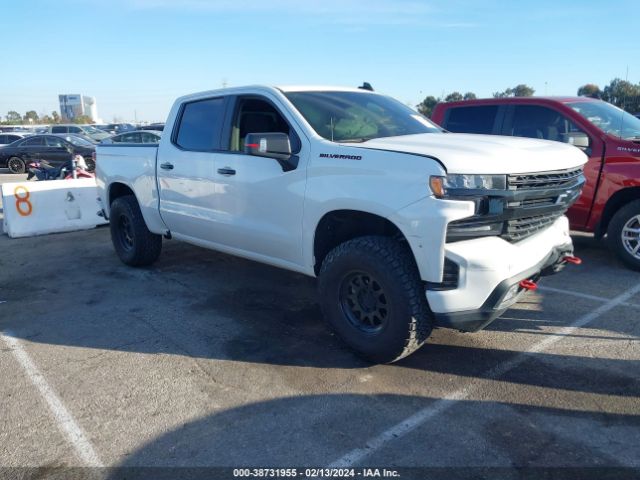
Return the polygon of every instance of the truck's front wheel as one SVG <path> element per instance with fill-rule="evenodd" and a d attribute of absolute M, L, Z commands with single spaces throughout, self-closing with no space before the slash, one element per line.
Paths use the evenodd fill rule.
<path fill-rule="evenodd" d="M 156 261 L 161 253 L 162 237 L 149 231 L 142 216 L 137 200 L 133 195 L 127 195 L 115 199 L 111 206 L 110 219 L 110 226 L 112 242 L 118 256 L 123 263 L 132 266 L 144 266 L 149 265 Z"/>
<path fill-rule="evenodd" d="M 431 334 L 432 320 L 419 274 L 409 248 L 398 241 L 388 237 L 366 236 L 348 241 L 333 249 L 323 261 L 319 278 L 319 288 L 324 314 L 331 326 L 346 343 L 365 358 L 378 363 L 389 363 L 401 359 L 419 348 Z"/>
<path fill-rule="evenodd" d="M 607 235 L 610 243 L 613 249 L 621 260 L 628 266 L 634 269 L 640 270 L 640 199 L 629 203 L 616 212 L 609 225 Z"/>

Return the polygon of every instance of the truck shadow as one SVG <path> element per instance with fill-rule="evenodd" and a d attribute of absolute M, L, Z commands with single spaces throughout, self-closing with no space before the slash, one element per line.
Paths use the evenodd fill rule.
<path fill-rule="evenodd" d="M 356 466 L 394 467 L 411 466 L 450 467 L 428 472 L 404 471 L 401 478 L 502 478 L 509 469 L 526 467 L 516 478 L 548 478 L 541 469 L 545 467 L 628 467 L 638 440 L 633 440 L 632 432 L 640 426 L 640 415 L 601 413 L 596 416 L 591 412 L 543 407 L 518 403 L 469 400 L 454 402 L 425 397 L 386 394 L 379 395 L 337 394 L 333 395 L 307 395 L 243 404 L 186 423 L 157 437 L 130 454 L 112 471 L 111 480 L 141 478 L 169 479 L 232 478 L 231 471 L 209 470 L 205 467 L 251 468 L 307 466 L 325 467 L 355 449 L 363 448 L 367 441 L 422 410 L 438 405 L 439 415 L 421 424 L 407 437 L 396 434 L 394 439 L 386 441 L 383 448 L 366 456 Z M 493 472 L 481 472 L 478 467 L 500 467 Z M 589 434 L 606 428 L 607 436 Z"/>
<path fill-rule="evenodd" d="M 132 269 L 120 264 L 111 250 L 107 229 L 99 229 L 88 234 L 76 233 L 63 236 L 73 245 L 74 262 L 70 264 L 64 255 L 25 255 L 11 259 L 11 265 L 19 268 L 23 276 L 7 278 L 0 271 L 0 300 L 6 300 L 1 309 L 0 329 L 33 342 L 126 352 L 159 353 L 260 364 L 337 369 L 363 369 L 371 366 L 353 354 L 325 325 L 317 302 L 314 279 L 176 242 L 167 242 L 162 259 L 150 269 Z M 487 338 L 495 332 L 536 332 L 547 334 L 544 328 L 567 325 L 576 318 L 557 315 L 550 319 L 543 298 L 542 311 L 520 311 L 494 323 L 487 332 L 468 334 L 438 330 L 431 341 L 415 354 L 397 363 L 395 367 L 480 379 L 490 369 L 519 355 L 519 351 L 487 347 Z M 640 397 L 640 380 L 635 374 L 640 366 L 638 361 L 539 352 L 527 354 L 521 366 L 504 374 L 502 380 L 522 384 L 585 392 Z M 623 322 L 608 322 L 606 328 L 637 339 L 634 326 Z M 92 242 L 79 242 L 88 236 Z M 27 247 L 34 239 L 25 239 Z"/>

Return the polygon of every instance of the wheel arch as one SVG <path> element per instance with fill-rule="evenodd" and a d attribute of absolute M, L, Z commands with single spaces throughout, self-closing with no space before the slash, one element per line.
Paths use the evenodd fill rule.
<path fill-rule="evenodd" d="M 640 185 L 619 190 L 610 197 L 605 205 L 602 215 L 595 232 L 596 238 L 602 238 L 607 232 L 611 220 L 616 213 L 618 211 L 630 202 L 640 199 Z"/>
<path fill-rule="evenodd" d="M 400 229 L 393 222 L 381 215 L 359 210 L 340 209 L 330 211 L 324 214 L 317 224 L 314 232 L 313 243 L 314 273 L 318 275 L 324 260 L 329 252 L 338 245 L 354 238 L 370 235 L 377 235 L 396 238 L 400 241 L 406 241 L 406 238 Z"/>

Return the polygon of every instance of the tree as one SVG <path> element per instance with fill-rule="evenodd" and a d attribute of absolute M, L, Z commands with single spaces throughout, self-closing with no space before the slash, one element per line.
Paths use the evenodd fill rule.
<path fill-rule="evenodd" d="M 464 99 L 463 95 L 456 91 L 455 91 L 446 96 L 444 100 L 446 102 L 452 102 L 461 101 Z"/>
<path fill-rule="evenodd" d="M 577 92 L 577 96 L 582 96 L 596 98 L 601 98 L 603 93 L 597 85 L 588 83 L 580 87 Z"/>
<path fill-rule="evenodd" d="M 39 119 L 39 117 L 35 110 L 31 110 L 26 112 L 23 118 L 24 122 L 27 123 L 37 123 Z"/>
<path fill-rule="evenodd" d="M 8 124 L 17 124 L 22 123 L 22 118 L 20 114 L 18 112 L 14 111 L 9 111 L 6 116 L 6 120 Z"/>
<path fill-rule="evenodd" d="M 57 123 L 56 124 L 60 122 L 60 116 L 57 111 L 52 111 L 51 116 L 53 123 Z"/>
<path fill-rule="evenodd" d="M 466 100 L 473 100 L 477 99 L 477 97 L 475 93 L 471 92 L 467 92 L 466 94 L 465 92 L 463 99 Z"/>
<path fill-rule="evenodd" d="M 82 115 L 78 116 L 73 119 L 73 123 L 78 124 L 89 124 L 93 123 L 93 121 L 89 116 L 85 115 Z"/>
<path fill-rule="evenodd" d="M 49 115 L 45 114 L 40 117 L 40 123 L 48 125 L 54 123 L 53 120 Z"/>
<path fill-rule="evenodd" d="M 519 97 L 526 97 L 533 96 L 535 92 L 533 88 L 525 84 L 520 84 L 513 88 L 508 88 L 502 92 L 494 92 L 493 95 L 494 98 Z"/>
<path fill-rule="evenodd" d="M 428 96 L 420 103 L 416 107 L 419 112 L 427 117 L 430 117 L 434 107 L 439 101 L 439 99 L 433 96 Z"/>
<path fill-rule="evenodd" d="M 627 81 L 616 78 L 609 83 L 603 90 L 602 99 L 617 106 L 633 113 L 634 113 L 640 109 L 640 85 L 635 85 Z"/>

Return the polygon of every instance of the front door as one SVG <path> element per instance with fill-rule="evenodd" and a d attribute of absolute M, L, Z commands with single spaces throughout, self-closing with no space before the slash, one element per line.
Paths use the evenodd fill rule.
<path fill-rule="evenodd" d="M 230 136 L 228 151 L 217 158 L 216 171 L 216 208 L 217 222 L 215 234 L 218 242 L 232 249 L 244 251 L 271 259 L 288 262 L 298 265 L 302 265 L 302 228 L 303 208 L 306 179 L 306 165 L 309 149 L 305 139 L 292 127 L 293 123 L 278 106 L 278 99 L 255 96 L 240 96 L 235 98 L 233 113 L 227 117 L 232 127 L 225 129 Z M 292 145 L 292 149 L 298 160 L 298 167 L 286 172 L 275 159 L 244 154 L 244 139 L 248 133 L 264 133 L 281 132 L 289 135 Z"/>
<path fill-rule="evenodd" d="M 506 130 L 505 134 L 509 135 L 536 138 L 569 143 L 579 134 L 586 135 L 589 139 L 589 146 L 581 148 L 589 158 L 583 169 L 587 180 L 579 198 L 570 208 L 567 214 L 572 228 L 584 228 L 588 221 L 600 168 L 602 160 L 604 145 L 601 139 L 589 134 L 556 109 L 540 105 L 516 105 L 507 115 L 505 126 Z"/>

